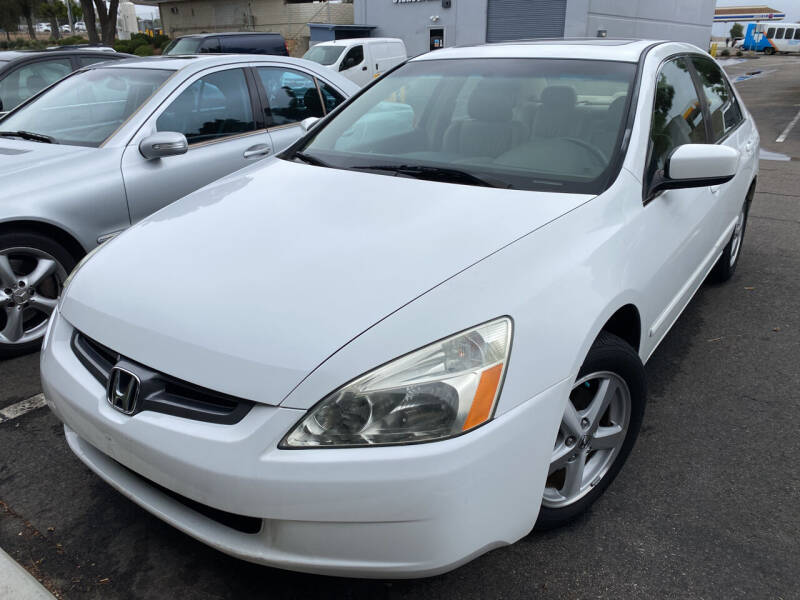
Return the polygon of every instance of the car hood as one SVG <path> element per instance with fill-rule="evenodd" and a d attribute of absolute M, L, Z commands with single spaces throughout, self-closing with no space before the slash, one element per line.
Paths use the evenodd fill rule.
<path fill-rule="evenodd" d="M 60 313 L 78 330 L 136 362 L 203 387 L 268 404 L 279 404 L 310 372 L 363 331 L 447 279 L 508 244 L 589 200 L 589 196 L 502 190 L 331 169 L 273 159 L 223 179 L 163 209 L 109 243 L 78 272 L 65 294 Z M 359 373 L 344 374 L 342 383 Z M 469 298 L 453 298 L 453 302 L 469 302 Z"/>
<path fill-rule="evenodd" d="M 18 140 L 14 138 L 0 137 L 0 177 L 4 183 L 4 187 L 10 183 L 9 177 L 19 175 L 24 172 L 36 174 L 36 180 L 40 178 L 43 173 L 47 173 L 60 166 L 76 160 L 81 160 L 85 155 L 97 152 L 95 148 Z"/>

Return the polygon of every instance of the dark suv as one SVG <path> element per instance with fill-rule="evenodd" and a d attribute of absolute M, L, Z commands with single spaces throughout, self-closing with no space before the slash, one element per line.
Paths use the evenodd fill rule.
<path fill-rule="evenodd" d="M 190 54 L 215 53 L 258 54 L 288 56 L 288 51 L 285 40 L 281 34 L 269 32 L 236 32 L 234 33 L 213 33 L 182 36 L 172 41 L 163 52 L 164 55 L 181 55 Z"/>
<path fill-rule="evenodd" d="M 43 89 L 54 83 L 77 69 L 93 64 L 101 62 L 131 58 L 131 55 L 116 52 L 111 49 L 100 48 L 87 46 L 82 48 L 78 46 L 67 49 L 56 49 L 40 51 L 0 51 L 0 117 Z"/>

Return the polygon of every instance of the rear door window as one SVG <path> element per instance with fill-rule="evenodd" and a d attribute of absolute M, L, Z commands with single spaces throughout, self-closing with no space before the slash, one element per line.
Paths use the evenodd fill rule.
<path fill-rule="evenodd" d="M 212 37 L 204 40 L 200 47 L 199 52 L 202 53 L 220 53 L 221 51 L 220 41 L 219 38 Z"/>
<path fill-rule="evenodd" d="M 221 36 L 221 46 L 222 52 L 256 54 L 278 54 L 279 47 L 282 48 L 279 37 L 272 35 L 231 35 L 231 36 Z"/>
<path fill-rule="evenodd" d="M 742 115 L 735 97 L 719 67 L 713 61 L 700 57 L 693 57 L 692 61 L 701 83 L 710 117 L 713 138 L 710 142 L 716 142 L 726 136 L 729 131 L 741 122 Z"/>
<path fill-rule="evenodd" d="M 322 117 L 325 113 L 315 79 L 309 75 L 296 70 L 277 67 L 258 67 L 257 72 L 261 83 L 265 91 L 271 117 L 270 127 L 293 124 L 310 117 Z"/>

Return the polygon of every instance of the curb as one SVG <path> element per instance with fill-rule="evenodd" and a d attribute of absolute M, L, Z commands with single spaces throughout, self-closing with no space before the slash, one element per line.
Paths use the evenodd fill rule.
<path fill-rule="evenodd" d="M 0 548 L 0 598 L 19 600 L 54 600 L 54 596 L 48 591 L 27 571 Z"/>

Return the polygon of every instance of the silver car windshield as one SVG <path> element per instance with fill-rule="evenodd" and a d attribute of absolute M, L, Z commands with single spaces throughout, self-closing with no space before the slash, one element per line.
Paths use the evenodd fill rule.
<path fill-rule="evenodd" d="M 7 116 L 0 124 L 0 131 L 13 132 L 17 131 L 30 132 L 47 137 L 60 144 L 98 147 L 124 123 L 175 71 L 160 69 L 113 68 L 101 68 L 79 72 L 63 80 L 26 105 Z"/>
<path fill-rule="evenodd" d="M 324 124 L 299 151 L 298 159 L 333 167 L 434 180 L 504 188 L 592 194 L 600 193 L 616 170 L 636 67 L 633 63 L 592 60 L 489 58 L 485 59 L 412 61 L 381 79 L 343 108 L 333 119 Z"/>
<path fill-rule="evenodd" d="M 304 54 L 303 58 L 316 62 L 323 65 L 333 65 L 345 49 L 345 46 L 328 46 L 318 45 L 311 48 Z"/>

